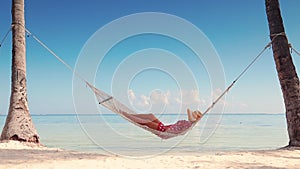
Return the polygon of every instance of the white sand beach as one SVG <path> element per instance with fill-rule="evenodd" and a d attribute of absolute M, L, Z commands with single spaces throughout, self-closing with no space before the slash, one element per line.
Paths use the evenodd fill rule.
<path fill-rule="evenodd" d="M 128 158 L 116 156 L 107 156 L 99 154 L 85 153 L 70 151 L 54 148 L 49 148 L 16 142 L 14 141 L 4 143 L 0 143 L 0 169 L 42 169 L 61 169 L 70 168 L 74 169 L 89 168 L 114 169 L 136 169 L 140 168 L 147 169 L 192 168 L 196 169 L 199 168 L 203 169 L 218 168 L 220 169 L 225 168 L 246 168 L 261 168 L 265 169 L 284 168 L 293 169 L 300 168 L 300 149 L 290 149 L 272 150 L 264 151 L 218 152 L 183 154 L 166 154 L 153 157 L 137 158 Z"/>

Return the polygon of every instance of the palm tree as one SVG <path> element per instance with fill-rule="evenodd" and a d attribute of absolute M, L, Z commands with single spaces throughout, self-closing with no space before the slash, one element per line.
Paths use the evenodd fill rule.
<path fill-rule="evenodd" d="M 2 132 L 1 136 L 1 140 L 15 140 L 27 142 L 39 143 L 39 137 L 31 119 L 28 106 L 27 98 L 26 75 L 26 50 L 25 33 L 24 4 L 24 0 L 12 0 L 12 32 L 13 36 L 12 51 L 12 76 L 11 93 L 9 110 L 5 125 Z"/>
<path fill-rule="evenodd" d="M 285 105 L 288 130 L 289 138 L 289 146 L 300 146 L 300 92 L 299 79 L 295 69 L 289 49 L 288 41 L 286 36 L 282 19 L 278 0 L 265 0 L 266 10 L 269 26 L 270 33 L 270 37 L 272 41 L 272 46 L 273 54 L 280 83 Z"/>

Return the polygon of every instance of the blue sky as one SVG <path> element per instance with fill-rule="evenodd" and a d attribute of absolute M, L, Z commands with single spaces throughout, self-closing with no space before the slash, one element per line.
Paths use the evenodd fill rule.
<path fill-rule="evenodd" d="M 88 39 L 98 30 L 105 25 L 123 16 L 144 12 L 160 12 L 174 15 L 184 19 L 193 24 L 204 33 L 214 46 L 220 58 L 223 67 L 227 86 L 242 71 L 269 41 L 268 34 L 268 27 L 263 0 L 249 0 L 245 1 L 235 0 L 222 1 L 216 0 L 193 0 L 187 1 L 171 0 L 161 1 L 155 0 L 151 1 L 139 0 L 101 0 L 77 1 L 73 2 L 64 0 L 58 1 L 42 0 L 44 1 L 26 1 L 26 27 L 37 36 L 70 65 L 74 68 L 81 50 Z M 27 40 L 27 68 L 28 98 L 31 113 L 36 114 L 65 113 L 74 113 L 72 86 L 73 74 L 30 37 Z M 255 112 L 280 113 L 284 112 L 283 102 L 271 50 L 267 50 L 263 56 L 245 75 L 227 95 L 225 112 L 243 112 L 248 113 Z M 135 37 L 122 41 L 112 53 L 117 53 L 120 57 L 107 54 L 104 67 L 100 67 L 95 80 L 97 87 L 102 88 L 109 93 L 110 78 L 118 64 L 127 56 L 139 50 L 155 47 L 174 52 L 181 56 L 180 52 L 186 51 L 185 46 L 169 38 L 152 35 L 144 35 L 148 37 Z M 174 80 L 166 75 L 153 72 L 146 72 L 134 78 L 129 89 L 133 90 L 137 99 L 144 95 L 148 99 L 157 95 L 156 91 L 149 95 L 149 91 L 160 89 L 165 96 L 176 98 Z M 11 35 L 0 50 L 0 114 L 7 114 L 10 92 Z M 290 0 L 281 2 L 282 14 L 289 40 L 296 49 L 300 50 L 299 15 L 300 0 Z M 204 66 L 200 63 L 196 64 L 192 59 L 181 57 L 196 75 L 197 82 L 199 86 L 199 95 L 192 92 L 193 88 L 185 89 L 185 92 L 197 97 L 199 102 L 204 104 L 199 108 L 204 109 L 210 100 L 213 92 L 210 87 L 210 81 Z M 4 36 L 11 23 L 11 1 L 0 0 L 0 38 Z M 300 66 L 300 57 L 294 54 L 294 61 L 296 68 Z M 138 104 L 143 100 L 135 100 Z"/>

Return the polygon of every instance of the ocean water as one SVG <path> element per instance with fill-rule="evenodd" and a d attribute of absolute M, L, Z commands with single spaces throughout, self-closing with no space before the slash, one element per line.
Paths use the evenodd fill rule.
<path fill-rule="evenodd" d="M 32 118 L 40 136 L 41 143 L 49 147 L 58 147 L 63 149 L 106 154 L 112 154 L 124 156 L 149 156 L 164 153 L 175 153 L 182 152 L 184 153 L 225 151 L 246 150 L 266 150 L 279 148 L 288 144 L 288 137 L 286 127 L 285 114 L 208 114 L 191 130 L 186 135 L 166 140 L 162 140 L 151 133 L 140 128 L 130 123 L 119 116 L 113 114 L 91 115 L 73 115 L 33 115 Z M 186 119 L 186 115 L 170 114 L 157 116 L 166 124 L 175 122 L 180 119 Z M 0 116 L 0 124 L 3 128 L 6 116 Z"/>

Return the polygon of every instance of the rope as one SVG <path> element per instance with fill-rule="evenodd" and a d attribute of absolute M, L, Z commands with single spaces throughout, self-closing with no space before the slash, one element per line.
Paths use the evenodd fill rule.
<path fill-rule="evenodd" d="M 7 38 L 9 34 L 12 29 L 12 26 L 11 26 L 6 33 L 0 44 L 0 49 Z"/>
<path fill-rule="evenodd" d="M 286 36 L 285 32 L 281 32 L 279 33 L 271 34 L 270 37 L 272 42 L 274 41 L 272 40 L 279 36 Z"/>
<path fill-rule="evenodd" d="M 39 39 L 34 35 L 26 28 L 25 29 L 26 33 L 27 31 L 28 36 L 32 36 L 35 40 L 49 52 L 64 65 L 79 78 L 86 83 L 88 82 L 79 74 L 68 64 L 62 59 L 53 51 L 45 44 Z"/>
<path fill-rule="evenodd" d="M 296 54 L 300 56 L 300 53 L 290 45 L 291 50 L 296 53 Z"/>
<path fill-rule="evenodd" d="M 99 102 L 99 104 L 102 104 L 114 98 L 112 96 L 108 98 L 103 100 L 104 101 Z"/>
<path fill-rule="evenodd" d="M 220 96 L 216 98 L 213 102 L 206 110 L 203 114 L 203 115 L 209 112 L 222 97 L 230 90 L 233 86 L 247 71 L 258 59 L 264 52 L 266 49 L 270 47 L 271 43 L 271 42 L 267 44 L 263 49 L 250 63 L 237 77 L 223 92 Z"/>
<path fill-rule="evenodd" d="M 220 96 L 216 98 L 208 108 L 204 111 L 203 115 L 204 115 L 209 112 L 222 97 L 231 89 L 234 85 L 248 70 L 258 59 L 265 51 L 267 48 L 271 47 L 273 41 L 279 36 L 286 36 L 284 32 L 280 32 L 282 33 L 274 34 L 270 35 L 271 39 L 272 39 L 262 50 L 250 63 L 237 77 L 221 94 Z"/>

